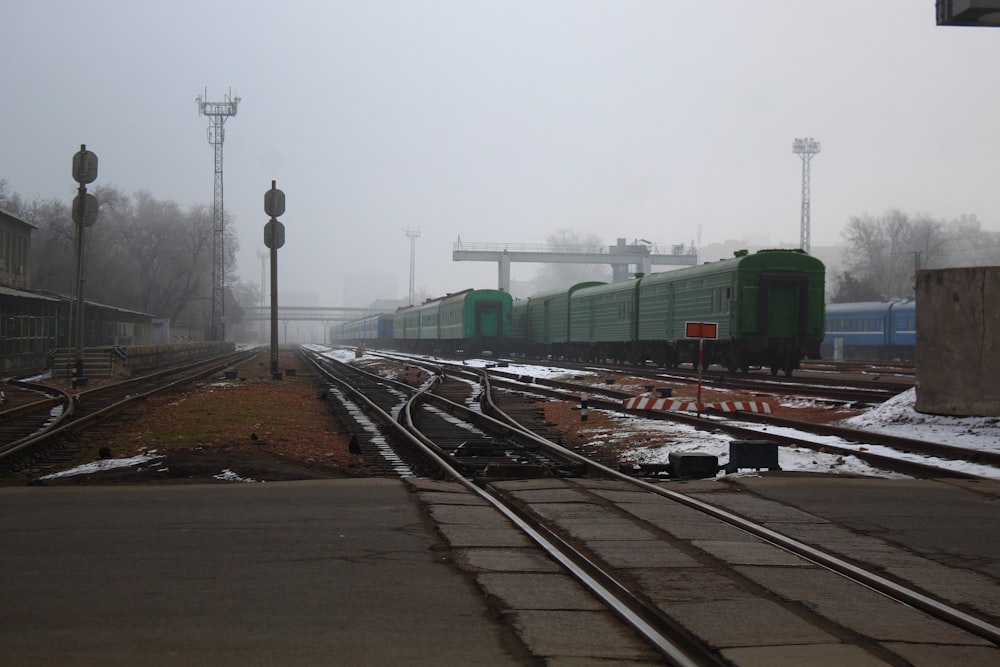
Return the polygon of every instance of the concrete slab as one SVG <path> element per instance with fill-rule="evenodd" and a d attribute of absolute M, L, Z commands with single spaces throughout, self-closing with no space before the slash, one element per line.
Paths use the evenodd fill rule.
<path fill-rule="evenodd" d="M 593 540 L 588 542 L 587 547 L 612 567 L 622 569 L 630 568 L 673 567 L 696 567 L 699 563 L 690 556 L 676 547 L 661 541 L 643 540 Z"/>
<path fill-rule="evenodd" d="M 535 654 L 546 656 L 546 664 L 551 664 L 552 659 L 577 657 L 588 659 L 603 658 L 623 661 L 627 664 L 663 664 L 662 658 L 634 633 L 624 628 L 610 612 L 541 610 L 522 610 L 509 612 L 506 616 Z"/>
<path fill-rule="evenodd" d="M 454 555 L 456 563 L 466 571 L 475 572 L 491 571 L 496 572 L 562 572 L 561 567 L 538 551 L 534 549 L 501 549 L 479 548 L 464 548 L 455 550 Z"/>
<path fill-rule="evenodd" d="M 883 667 L 890 664 L 855 646 L 842 644 L 810 644 L 804 645 L 769 646 L 726 649 L 721 654 L 740 667 L 801 667 L 808 666 Z M 937 665 L 956 664 L 965 664 L 960 662 L 954 663 L 941 662 Z"/>
<path fill-rule="evenodd" d="M 648 522 L 676 538 L 681 540 L 710 539 L 738 541 L 750 541 L 754 538 L 738 528 L 712 520 L 701 513 L 681 505 L 662 502 L 657 504 L 632 503 L 622 506 L 624 510 Z"/>
<path fill-rule="evenodd" d="M 884 480 L 865 478 L 842 478 L 763 477 L 739 479 L 737 484 L 763 497 L 786 504 L 865 534 L 891 537 L 891 541 L 927 558 L 955 568 L 978 571 L 1000 580 L 1000 524 L 997 520 L 997 483 L 957 484 L 953 481 L 941 482 L 933 480 Z"/>
<path fill-rule="evenodd" d="M 476 576 L 480 586 L 489 594 L 496 596 L 506 608 L 520 610 L 580 610 L 601 611 L 606 608 L 592 595 L 583 589 L 577 581 L 567 575 L 551 573 L 532 574 L 522 573 L 482 573 Z"/>
<path fill-rule="evenodd" d="M 640 584 L 644 593 L 663 610 L 680 603 L 722 601 L 741 599 L 746 593 L 731 580 L 721 576 L 716 572 L 704 567 L 691 568 L 669 568 L 665 569 L 643 568 L 630 570 L 628 574 Z"/>
<path fill-rule="evenodd" d="M 960 629 L 933 618 L 915 609 L 895 603 L 879 593 L 857 585 L 831 572 L 817 568 L 807 570 L 769 567 L 736 567 L 740 573 L 786 599 L 800 601 L 823 616 L 861 635 L 880 641 L 973 645 L 985 645 L 989 642 Z M 816 590 L 821 590 L 823 595 L 817 595 Z"/>
<path fill-rule="evenodd" d="M 721 649 L 742 646 L 833 643 L 835 638 L 773 602 L 748 595 L 726 600 L 660 605 L 683 626 L 713 646 Z"/>
<path fill-rule="evenodd" d="M 813 567 L 813 564 L 780 548 L 765 542 L 730 541 L 714 540 L 695 540 L 691 544 L 715 557 L 720 559 L 731 565 L 765 565 L 791 567 Z"/>
<path fill-rule="evenodd" d="M 996 667 L 998 657 L 996 648 L 975 646 L 939 646 L 924 644 L 903 644 L 889 643 L 886 647 L 907 660 L 914 667 L 936 667 L 947 666 L 976 667 Z"/>
<path fill-rule="evenodd" d="M 948 567 L 937 563 L 925 561 L 925 565 L 909 567 L 889 567 L 888 573 L 904 581 L 919 582 L 923 589 L 944 599 L 964 601 L 965 605 L 979 612 L 1000 619 L 1000 585 L 994 580 L 978 573 Z"/>
<path fill-rule="evenodd" d="M 441 524 L 437 527 L 444 537 L 453 548 L 486 547 L 526 548 L 534 545 L 530 539 L 507 526 L 492 527 L 484 527 L 462 524 Z"/>

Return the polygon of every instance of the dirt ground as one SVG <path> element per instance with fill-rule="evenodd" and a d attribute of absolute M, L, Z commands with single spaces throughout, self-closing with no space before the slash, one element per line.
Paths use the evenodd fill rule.
<path fill-rule="evenodd" d="M 334 421 L 315 378 L 292 351 L 282 351 L 278 357 L 283 380 L 272 380 L 267 352 L 234 368 L 236 379 L 221 377 L 193 384 L 179 393 L 147 399 L 124 417 L 114 419 L 81 435 L 75 444 L 80 450 L 68 462 L 22 471 L 5 483 L 58 484 L 171 483 L 293 480 L 364 476 L 363 460 L 348 451 L 349 437 Z M 57 471 L 89 464 L 86 474 L 51 477 Z M 142 456 L 137 465 L 115 465 Z"/>

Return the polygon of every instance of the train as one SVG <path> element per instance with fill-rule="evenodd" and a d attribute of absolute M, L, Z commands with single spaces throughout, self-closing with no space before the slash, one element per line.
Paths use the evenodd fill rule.
<path fill-rule="evenodd" d="M 390 346 L 418 352 L 451 353 L 461 351 L 469 354 L 488 350 L 496 354 L 585 361 L 609 361 L 674 367 L 681 363 L 720 364 L 732 371 L 748 372 L 752 365 L 791 375 L 803 358 L 819 358 L 824 328 L 825 268 L 821 261 L 800 250 L 763 250 L 753 253 L 738 251 L 732 258 L 667 272 L 655 273 L 616 283 L 584 282 L 515 300 L 500 290 L 467 290 L 396 310 L 392 315 L 392 336 L 378 329 L 378 321 L 388 326 L 388 313 L 333 327 L 334 342 Z M 701 334 L 710 329 L 715 337 L 690 337 L 692 323 L 699 326 Z"/>
<path fill-rule="evenodd" d="M 893 300 L 889 301 L 839 303 L 826 305 L 825 335 L 821 349 L 822 357 L 832 359 L 875 360 L 900 360 L 913 361 L 916 342 L 916 304 L 914 300 Z"/>

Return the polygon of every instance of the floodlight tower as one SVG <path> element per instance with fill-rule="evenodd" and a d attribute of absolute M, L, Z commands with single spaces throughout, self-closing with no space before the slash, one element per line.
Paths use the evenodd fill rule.
<path fill-rule="evenodd" d="M 207 93 L 196 98 L 199 114 L 209 117 L 208 141 L 214 148 L 213 247 L 211 315 L 211 341 L 225 341 L 225 322 L 224 301 L 225 279 L 224 222 L 223 189 L 223 161 L 224 123 L 230 117 L 236 115 L 240 97 L 232 97 L 231 90 L 222 102 L 207 102 Z"/>
<path fill-rule="evenodd" d="M 412 230 L 404 229 L 403 231 L 410 240 L 410 262 L 409 285 L 409 305 L 414 305 L 415 295 L 415 243 L 420 234 L 419 230 Z"/>
<path fill-rule="evenodd" d="M 810 162 L 813 156 L 820 152 L 820 143 L 810 137 L 804 139 L 796 138 L 793 143 L 793 153 L 798 154 L 802 160 L 803 165 L 802 178 L 802 194 L 800 240 L 800 246 L 806 253 L 810 253 Z"/>

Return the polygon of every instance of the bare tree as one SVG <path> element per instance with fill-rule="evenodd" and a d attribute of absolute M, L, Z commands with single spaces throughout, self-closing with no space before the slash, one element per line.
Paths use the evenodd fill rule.
<path fill-rule="evenodd" d="M 848 271 L 835 275 L 834 299 L 839 300 L 847 294 L 876 294 L 880 299 L 911 298 L 913 294 L 915 271 L 922 268 L 942 268 L 958 266 L 993 265 L 1000 263 L 1000 234 L 984 231 L 975 216 L 965 216 L 947 223 L 924 215 L 911 217 L 894 208 L 876 219 L 868 215 L 851 217 L 842 234 L 848 243 L 846 257 Z"/>
<path fill-rule="evenodd" d="M 937 268 L 1000 265 L 1000 233 L 983 230 L 977 216 L 973 215 L 963 215 L 947 224 L 945 237 L 938 254 L 922 263 L 922 268 Z"/>
<path fill-rule="evenodd" d="M 75 269 L 75 249 L 76 229 L 71 219 L 71 213 L 68 206 L 62 202 L 54 200 L 38 200 L 20 207 L 16 214 L 36 227 L 32 234 L 30 250 L 31 266 L 31 287 L 37 289 L 68 294 L 73 292 L 76 280 Z"/>
<path fill-rule="evenodd" d="M 85 263 L 86 297 L 91 300 L 175 320 L 184 312 L 197 312 L 199 321 L 206 301 L 210 298 L 212 263 L 212 215 L 206 206 L 197 206 L 183 212 L 173 201 L 159 201 L 143 190 L 130 197 L 113 186 L 100 186 L 92 192 L 101 204 L 97 222 L 85 230 Z M 26 205 L 0 188 L 1 201 L 19 205 L 13 212 L 36 226 L 32 241 L 33 288 L 72 294 L 76 279 L 75 256 L 76 226 L 72 221 L 68 206 L 56 200 L 39 201 Z M 239 246 L 228 217 L 226 227 L 227 283 L 235 279 L 235 256 Z"/>
<path fill-rule="evenodd" d="M 915 253 L 926 253 L 928 259 L 941 248 L 939 243 L 941 223 L 927 218 L 922 218 L 916 221 L 897 209 L 891 209 L 877 219 L 868 215 L 851 217 L 842 234 L 848 242 L 847 264 L 854 280 L 868 283 L 874 291 L 884 299 L 904 298 L 913 296 L 913 282 L 915 263 Z"/>
<path fill-rule="evenodd" d="M 553 263 L 543 265 L 536 274 L 534 282 L 534 291 L 542 291 L 567 287 L 579 282 L 596 280 L 607 282 L 611 280 L 610 267 L 597 264 L 585 264 Z M 547 238 L 548 249 L 558 252 L 599 252 L 606 249 L 606 244 L 596 235 L 583 235 L 574 229 L 563 228 Z"/>

